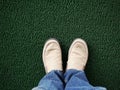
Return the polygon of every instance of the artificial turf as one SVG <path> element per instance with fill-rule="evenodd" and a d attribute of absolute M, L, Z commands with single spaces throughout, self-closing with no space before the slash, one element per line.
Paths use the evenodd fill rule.
<path fill-rule="evenodd" d="M 54 38 L 58 39 L 61 45 L 63 57 L 63 65 L 65 69 L 67 59 L 67 55 L 69 47 L 72 42 L 75 38 L 80 38 L 84 39 L 87 43 L 89 48 L 89 57 L 87 65 L 85 71 L 89 81 L 93 85 L 98 86 L 103 86 L 110 90 L 120 90 L 120 0 L 0 0 L 0 90 L 30 90 L 37 85 L 39 81 L 45 74 L 44 67 L 42 61 L 42 52 L 43 46 L 45 41 L 50 38 Z"/>

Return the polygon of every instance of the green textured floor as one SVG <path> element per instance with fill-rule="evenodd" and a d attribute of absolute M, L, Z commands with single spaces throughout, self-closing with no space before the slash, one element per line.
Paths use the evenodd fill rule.
<path fill-rule="evenodd" d="M 0 0 L 0 90 L 29 90 L 38 84 L 39 81 L 45 74 L 41 56 L 44 43 L 48 38 L 52 37 L 56 38 L 60 41 L 63 52 L 63 57 L 64 67 L 65 69 L 65 65 L 67 58 L 67 52 L 70 45 L 75 38 L 79 37 L 85 39 L 88 44 L 89 50 L 89 59 L 85 71 L 89 80 L 91 84 L 104 86 L 108 88 L 108 90 L 120 90 L 120 0 Z"/>

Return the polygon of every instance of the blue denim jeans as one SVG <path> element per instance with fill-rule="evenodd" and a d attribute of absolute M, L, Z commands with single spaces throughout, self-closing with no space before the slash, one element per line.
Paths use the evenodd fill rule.
<path fill-rule="evenodd" d="M 91 85 L 87 79 L 84 71 L 75 70 L 73 69 L 69 69 L 71 70 L 67 70 L 64 75 L 63 72 L 59 71 L 52 71 L 45 75 L 40 81 L 37 87 L 36 87 L 31 90 L 107 90 L 106 88 L 102 87 L 95 87 Z"/>

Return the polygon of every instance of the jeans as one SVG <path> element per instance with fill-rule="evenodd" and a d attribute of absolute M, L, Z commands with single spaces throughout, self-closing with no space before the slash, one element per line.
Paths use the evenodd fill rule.
<path fill-rule="evenodd" d="M 107 90 L 106 88 L 102 87 L 95 87 L 91 85 L 87 79 L 84 71 L 75 70 L 73 69 L 69 69 L 71 70 L 67 70 L 64 75 L 62 71 L 60 71 L 54 70 L 50 72 L 43 77 L 39 83 L 37 87 L 36 87 L 31 90 Z"/>

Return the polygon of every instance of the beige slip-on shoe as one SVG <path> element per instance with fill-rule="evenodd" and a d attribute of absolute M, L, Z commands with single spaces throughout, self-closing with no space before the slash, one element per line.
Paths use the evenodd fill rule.
<path fill-rule="evenodd" d="M 61 49 L 59 44 L 57 40 L 55 39 L 50 39 L 48 40 L 47 40 L 44 46 L 43 51 L 42 58 L 43 56 L 43 61 L 46 73 L 48 73 L 53 70 L 58 70 L 62 71 L 63 70 L 62 67 L 62 58 Z"/>
<path fill-rule="evenodd" d="M 67 66 L 66 70 L 70 69 L 83 70 L 84 70 L 85 67 L 87 62 L 88 56 L 88 49 L 87 45 L 85 41 L 79 38 L 78 38 L 74 40 L 69 49 L 68 57 Z"/>

